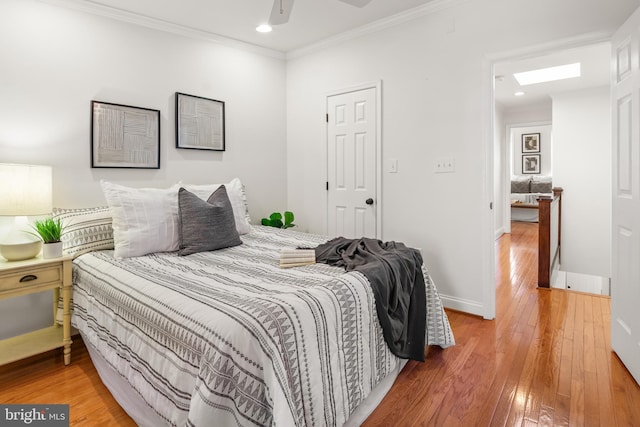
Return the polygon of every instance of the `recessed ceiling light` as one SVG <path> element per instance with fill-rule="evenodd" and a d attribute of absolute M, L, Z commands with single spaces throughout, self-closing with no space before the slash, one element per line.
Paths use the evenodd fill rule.
<path fill-rule="evenodd" d="M 266 24 L 263 24 L 256 27 L 256 31 L 263 33 L 267 33 L 272 31 L 272 27 L 270 25 Z"/>
<path fill-rule="evenodd" d="M 580 77 L 581 71 L 580 63 L 574 63 L 561 66 L 558 66 L 535 70 L 519 73 L 515 73 L 514 76 L 521 86 L 570 78 Z"/>
<path fill-rule="evenodd" d="M 525 95 L 525 92 L 519 91 L 520 92 L 516 92 L 515 91 L 514 96 L 521 96 Z"/>

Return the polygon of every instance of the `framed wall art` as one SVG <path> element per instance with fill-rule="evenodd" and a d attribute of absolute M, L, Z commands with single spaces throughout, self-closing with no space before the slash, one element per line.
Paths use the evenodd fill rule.
<path fill-rule="evenodd" d="M 528 155 L 522 155 L 522 174 L 540 174 L 540 154 L 532 154 Z"/>
<path fill-rule="evenodd" d="M 540 153 L 540 133 L 531 133 L 529 134 L 522 134 L 522 153 Z"/>
<path fill-rule="evenodd" d="M 225 102 L 217 100 L 176 92 L 176 147 L 181 148 L 220 151 L 225 151 Z"/>
<path fill-rule="evenodd" d="M 91 132 L 91 168 L 133 168 L 160 169 L 160 111 L 158 110 L 96 101 L 92 101 Z"/>

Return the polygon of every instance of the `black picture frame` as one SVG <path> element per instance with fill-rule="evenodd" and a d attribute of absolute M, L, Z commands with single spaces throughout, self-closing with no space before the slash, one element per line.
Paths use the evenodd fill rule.
<path fill-rule="evenodd" d="M 522 144 L 522 153 L 540 153 L 540 133 L 529 133 L 527 134 L 522 134 L 521 138 Z"/>
<path fill-rule="evenodd" d="M 160 110 L 92 100 L 91 105 L 91 168 L 117 168 L 160 169 Z"/>
<path fill-rule="evenodd" d="M 540 174 L 541 167 L 541 163 L 540 154 L 530 154 L 522 156 L 522 174 Z"/>
<path fill-rule="evenodd" d="M 218 151 L 226 151 L 225 130 L 225 105 L 224 101 L 176 92 L 176 148 Z"/>

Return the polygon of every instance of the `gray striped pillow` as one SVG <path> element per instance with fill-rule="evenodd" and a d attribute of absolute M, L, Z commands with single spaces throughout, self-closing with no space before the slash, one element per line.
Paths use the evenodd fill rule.
<path fill-rule="evenodd" d="M 63 243 L 63 251 L 65 255 L 78 256 L 85 253 L 98 250 L 113 249 L 114 245 L 111 211 L 107 206 L 100 207 L 69 209 L 54 208 L 53 213 L 54 219 L 60 219 L 64 227 L 61 239 Z"/>

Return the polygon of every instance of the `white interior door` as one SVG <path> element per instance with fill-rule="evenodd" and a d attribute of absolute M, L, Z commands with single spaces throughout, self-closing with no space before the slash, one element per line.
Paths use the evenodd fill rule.
<path fill-rule="evenodd" d="M 376 88 L 368 88 L 327 97 L 327 123 L 328 185 L 328 235 L 333 236 L 341 236 L 349 238 L 368 237 L 377 238 L 377 173 L 377 147 L 378 142 L 377 125 Z"/>
<path fill-rule="evenodd" d="M 640 68 L 640 9 L 638 9 L 618 31 L 612 41 L 612 64 L 613 160 L 612 263 L 611 306 L 611 346 L 639 384 L 640 382 L 640 311 L 637 307 L 640 303 Z"/>

